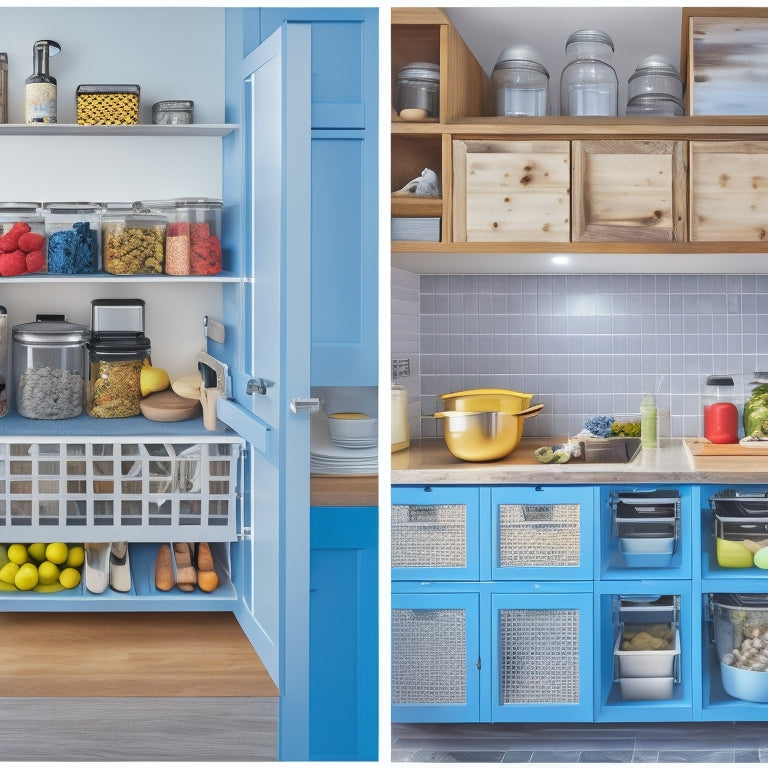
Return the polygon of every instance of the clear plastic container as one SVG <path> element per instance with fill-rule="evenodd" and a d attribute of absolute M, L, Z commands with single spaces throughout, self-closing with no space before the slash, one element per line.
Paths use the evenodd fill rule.
<path fill-rule="evenodd" d="M 79 202 L 58 202 L 45 204 L 43 212 L 48 243 L 48 272 L 58 274 L 87 274 L 96 272 L 99 268 L 101 233 L 101 205 L 97 203 Z"/>
<path fill-rule="evenodd" d="M 13 327 L 13 371 L 15 379 L 15 395 L 16 409 L 21 416 L 34 419 L 63 419 L 76 417 L 82 412 L 84 376 L 84 351 L 88 333 L 87 327 L 67 322 L 59 318 L 50 320 L 41 316 L 35 322 L 18 325 Z"/>
<path fill-rule="evenodd" d="M 561 74 L 560 105 L 561 114 L 567 116 L 616 116 L 618 109 L 618 79 L 612 64 L 614 49 L 613 42 L 609 35 L 599 30 L 585 29 L 571 33 L 566 43 L 566 51 L 569 61 Z"/>
<path fill-rule="evenodd" d="M 135 210 L 132 205 L 121 203 L 109 203 L 102 216 L 102 253 L 103 269 L 108 273 L 117 275 L 136 274 L 161 274 L 164 269 L 165 239 L 167 224 L 167 217 L 157 214 Z"/>
<path fill-rule="evenodd" d="M 0 276 L 7 277 L 30 273 L 45 272 L 47 268 L 47 241 L 45 231 L 45 222 L 39 202 L 1 202 L 0 207 Z"/>
<path fill-rule="evenodd" d="M 140 383 L 141 371 L 144 366 L 150 364 L 150 340 L 142 334 L 92 334 L 86 346 L 88 353 L 88 374 L 86 388 L 86 408 L 88 415 L 98 418 L 120 418 L 141 415 L 140 402 L 142 398 Z"/>
<path fill-rule="evenodd" d="M 526 45 L 515 45 L 505 49 L 500 53 L 493 71 L 491 80 L 495 95 L 495 114 L 499 116 L 546 116 L 548 112 L 549 73 L 539 60 L 540 56 L 536 50 Z"/>
<path fill-rule="evenodd" d="M 439 116 L 439 92 L 440 74 L 439 65 L 426 62 L 415 62 L 399 69 L 396 76 L 395 101 L 395 108 L 399 115 L 404 110 L 417 110 L 423 113 L 422 117 L 435 118 Z"/>
<path fill-rule="evenodd" d="M 180 198 L 175 200 L 175 212 L 174 223 L 169 225 L 166 244 L 166 273 L 171 274 L 214 275 L 222 271 L 221 220 L 222 200 L 207 198 Z"/>

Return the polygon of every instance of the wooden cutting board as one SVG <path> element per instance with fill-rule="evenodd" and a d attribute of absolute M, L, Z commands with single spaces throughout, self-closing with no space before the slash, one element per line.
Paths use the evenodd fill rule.
<path fill-rule="evenodd" d="M 731 444 L 717 444 L 703 438 L 684 438 L 684 442 L 688 450 L 692 456 L 720 456 L 755 457 L 768 457 L 768 441 L 756 441 L 748 445 L 744 445 L 739 443 Z"/>
<path fill-rule="evenodd" d="M 181 396 L 170 390 L 165 390 L 148 396 L 140 401 L 140 408 L 143 415 L 148 419 L 161 422 L 168 422 L 181 421 L 201 415 L 201 406 L 200 402 Z"/>

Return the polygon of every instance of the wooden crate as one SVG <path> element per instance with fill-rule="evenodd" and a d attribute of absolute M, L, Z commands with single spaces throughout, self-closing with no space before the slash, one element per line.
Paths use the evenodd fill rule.
<path fill-rule="evenodd" d="M 692 241 L 741 241 L 768 242 L 768 141 L 692 141 L 690 151 L 690 216 Z"/>
<path fill-rule="evenodd" d="M 570 242 L 570 143 L 566 141 L 453 140 L 453 240 L 459 242 Z"/>
<path fill-rule="evenodd" d="M 683 242 L 686 236 L 686 142 L 655 140 L 578 140 L 573 142 L 573 242 Z"/>

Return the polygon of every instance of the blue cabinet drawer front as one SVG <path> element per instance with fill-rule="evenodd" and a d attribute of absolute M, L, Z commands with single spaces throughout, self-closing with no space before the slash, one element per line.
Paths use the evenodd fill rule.
<path fill-rule="evenodd" d="M 479 595 L 475 593 L 444 594 L 396 594 L 392 596 L 392 720 L 396 722 L 477 722 L 479 715 L 479 673 L 477 661 L 479 657 Z"/>
<path fill-rule="evenodd" d="M 472 488 L 399 487 L 392 490 L 391 525 L 391 555 L 393 579 L 468 580 L 479 578 L 479 491 Z"/>
<path fill-rule="evenodd" d="M 492 555 L 492 577 L 499 580 L 574 579 L 591 579 L 593 567 L 592 543 L 594 503 L 594 490 L 590 487 L 498 487 L 491 491 L 493 518 Z"/>

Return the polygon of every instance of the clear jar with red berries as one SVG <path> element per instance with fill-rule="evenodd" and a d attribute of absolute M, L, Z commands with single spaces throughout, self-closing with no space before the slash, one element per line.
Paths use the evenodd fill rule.
<path fill-rule="evenodd" d="M 0 202 L 0 276 L 9 277 L 47 271 L 47 241 L 44 218 L 40 202 Z"/>

